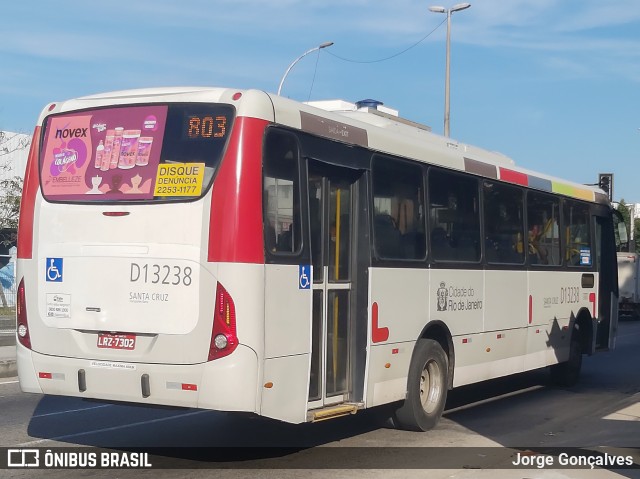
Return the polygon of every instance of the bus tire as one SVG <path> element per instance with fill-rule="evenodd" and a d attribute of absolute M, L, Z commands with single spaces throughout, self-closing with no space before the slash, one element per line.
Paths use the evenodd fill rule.
<path fill-rule="evenodd" d="M 551 382 L 556 385 L 568 387 L 573 386 L 577 383 L 580 375 L 583 351 L 579 329 L 574 329 L 571 337 L 570 344 L 569 359 L 565 362 L 553 365 L 550 368 Z"/>
<path fill-rule="evenodd" d="M 394 423 L 402 429 L 417 431 L 427 431 L 436 426 L 443 412 L 447 395 L 447 384 L 448 358 L 441 346 L 437 341 L 429 339 L 419 339 L 416 345 L 409 370 L 407 384 L 407 396 L 402 406 L 395 412 Z"/>

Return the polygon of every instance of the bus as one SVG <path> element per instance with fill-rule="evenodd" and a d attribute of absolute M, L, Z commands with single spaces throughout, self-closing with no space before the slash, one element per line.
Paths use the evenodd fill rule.
<path fill-rule="evenodd" d="M 613 348 L 617 329 L 616 220 L 606 195 L 600 190 L 519 168 L 507 157 L 437 135 L 377 102 L 332 101 L 301 103 L 261 91 L 220 88 L 168 88 L 105 93 L 46 105 L 38 120 L 28 160 L 18 234 L 17 360 L 20 386 L 24 392 L 250 413 L 291 423 L 316 422 L 388 404 L 399 427 L 425 431 L 436 426 L 451 388 L 549 366 L 555 382 L 572 385 L 578 378 L 583 355 Z"/>

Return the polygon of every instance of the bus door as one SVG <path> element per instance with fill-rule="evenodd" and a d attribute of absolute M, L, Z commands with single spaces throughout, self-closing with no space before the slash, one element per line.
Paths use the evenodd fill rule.
<path fill-rule="evenodd" d="M 366 336 L 366 304 L 358 300 L 356 285 L 366 269 L 364 257 L 369 249 L 357 245 L 364 242 L 366 233 L 366 214 L 358 214 L 362 200 L 358 198 L 364 191 L 364 171 L 330 165 L 313 160 L 308 161 L 309 224 L 311 244 L 312 278 L 312 339 L 309 396 L 309 410 L 346 402 L 358 402 L 364 383 L 364 355 Z M 364 228 L 359 225 L 358 221 L 365 221 Z M 362 282 L 366 285 L 366 276 Z"/>
<path fill-rule="evenodd" d="M 596 269 L 599 274 L 597 309 L 598 324 L 595 345 L 597 349 L 614 349 L 618 324 L 618 289 L 616 248 L 614 230 L 614 224 L 617 229 L 617 217 L 609 214 L 609 207 L 599 206 L 595 208 L 596 254 Z"/>

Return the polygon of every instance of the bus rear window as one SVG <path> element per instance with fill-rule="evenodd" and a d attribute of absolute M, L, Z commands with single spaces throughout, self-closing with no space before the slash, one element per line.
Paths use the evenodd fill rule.
<path fill-rule="evenodd" d="M 52 115 L 46 119 L 40 161 L 40 176 L 43 195 L 48 201 L 99 202 L 175 201 L 198 198 L 206 192 L 222 159 L 235 116 L 235 110 L 231 105 L 209 104 L 179 104 L 159 105 L 150 105 L 109 107 Z"/>

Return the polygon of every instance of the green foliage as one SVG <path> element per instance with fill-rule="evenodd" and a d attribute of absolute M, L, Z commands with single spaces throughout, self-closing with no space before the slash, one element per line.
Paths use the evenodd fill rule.
<path fill-rule="evenodd" d="M 18 225 L 23 178 L 17 176 L 13 176 L 0 181 L 0 243 L 6 245 L 14 243 Z M 11 169 L 6 165 L 1 168 L 7 171 Z"/>
<path fill-rule="evenodd" d="M 628 234 L 630 234 L 631 228 L 630 213 L 629 208 L 625 202 L 624 199 L 621 199 L 617 207 L 617 209 L 620 213 L 624 220 L 627 230 Z"/>
<path fill-rule="evenodd" d="M 624 220 L 627 229 L 628 235 L 630 238 L 631 230 L 631 214 L 628 206 L 622 198 L 617 207 L 617 209 L 620 213 Z M 635 245 L 635 252 L 640 254 L 640 241 L 637 240 L 640 235 L 640 219 L 634 219 L 633 226 L 634 237 Z"/>

